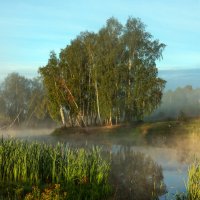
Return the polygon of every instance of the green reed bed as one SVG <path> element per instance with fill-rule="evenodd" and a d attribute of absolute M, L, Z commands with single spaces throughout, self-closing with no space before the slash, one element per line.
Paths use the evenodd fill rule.
<path fill-rule="evenodd" d="M 110 163 L 106 160 L 102 159 L 100 149 L 95 147 L 89 150 L 82 149 L 75 149 L 63 144 L 51 145 L 43 143 L 29 142 L 14 139 L 2 140 L 0 142 L 0 172 L 1 188 L 6 185 L 14 184 L 22 186 L 22 192 L 25 187 L 30 188 L 35 185 L 40 189 L 47 187 L 52 184 L 58 184 L 61 191 L 65 192 L 66 199 L 101 199 L 106 197 L 110 192 L 110 187 L 108 182 L 108 178 L 110 171 Z"/>

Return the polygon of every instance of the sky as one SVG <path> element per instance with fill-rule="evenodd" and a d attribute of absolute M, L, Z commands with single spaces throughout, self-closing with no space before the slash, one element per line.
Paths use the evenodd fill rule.
<path fill-rule="evenodd" d="M 163 53 L 163 60 L 156 63 L 159 70 L 199 69 L 200 69 L 200 0 L 120 0 L 35 0 L 0 0 L 0 79 L 9 73 L 13 72 L 17 72 L 28 77 L 37 76 L 38 68 L 45 65 L 48 60 L 50 51 L 53 50 L 57 53 L 74 39 L 79 33 L 87 30 L 97 32 L 101 27 L 105 25 L 107 19 L 111 17 L 115 17 L 123 24 L 125 24 L 128 16 L 140 18 L 143 23 L 147 25 L 146 30 L 152 34 L 154 38 L 167 45 Z"/>

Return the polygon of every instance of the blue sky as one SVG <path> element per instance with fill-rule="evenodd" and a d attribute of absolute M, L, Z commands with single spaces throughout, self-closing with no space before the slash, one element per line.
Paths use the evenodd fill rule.
<path fill-rule="evenodd" d="M 174 70 L 181 69 L 191 69 L 200 68 L 200 0 L 121 0 L 59 0 L 55 1 L 49 0 L 0 0 L 0 78 L 5 76 L 9 73 L 15 71 L 27 76 L 36 76 L 38 68 L 46 64 L 51 50 L 55 50 L 58 54 L 61 48 L 63 48 L 82 31 L 98 31 L 105 23 L 107 19 L 113 16 L 117 18 L 120 22 L 124 24 L 129 16 L 141 18 L 142 21 L 147 25 L 147 29 L 154 37 L 167 45 L 166 49 L 163 53 L 163 60 L 157 63 L 158 69 L 163 70 L 170 69 Z"/>

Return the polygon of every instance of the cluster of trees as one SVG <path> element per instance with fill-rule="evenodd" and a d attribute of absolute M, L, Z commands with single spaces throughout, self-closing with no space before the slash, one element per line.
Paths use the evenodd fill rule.
<path fill-rule="evenodd" d="M 48 101 L 47 96 L 41 78 L 37 78 L 29 79 L 16 73 L 12 73 L 7 76 L 3 82 L 0 87 L 0 128 L 16 125 L 36 126 L 44 124 L 53 124 L 50 118 L 49 111 L 52 112 L 48 106 L 51 106 L 51 102 Z M 147 120 L 156 120 L 177 119 L 181 118 L 186 119 L 189 117 L 196 117 L 200 116 L 200 88 L 193 89 L 189 84 L 188 86 L 181 88 L 180 87 L 173 91 L 171 90 L 165 92 L 162 97 L 162 102 L 160 106 L 150 115 L 144 118 Z M 70 96 L 74 99 L 76 97 Z"/>
<path fill-rule="evenodd" d="M 38 69 L 47 93 L 47 107 L 52 118 L 63 123 L 63 125 L 67 125 L 76 126 L 76 125 L 85 126 L 95 124 L 97 125 L 117 123 L 123 121 L 129 121 L 141 119 L 145 116 L 151 114 L 157 107 L 160 103 L 162 96 L 162 91 L 165 85 L 165 81 L 157 77 L 156 60 L 161 59 L 165 44 L 159 42 L 159 40 L 154 40 L 152 35 L 145 30 L 145 25 L 138 19 L 129 17 L 125 25 L 122 25 L 117 19 L 113 18 L 108 19 L 106 25 L 100 29 L 97 33 L 91 32 L 84 32 L 79 35 L 65 48 L 61 50 L 58 58 L 54 52 L 51 52 L 47 65 Z"/>
<path fill-rule="evenodd" d="M 40 78 L 29 79 L 16 73 L 12 73 L 7 76 L 3 82 L 0 87 L 0 128 L 15 125 L 22 125 L 32 126 L 42 120 L 48 118 L 47 105 L 47 101 L 45 95 L 45 91 L 42 83 Z"/>
<path fill-rule="evenodd" d="M 193 87 L 189 85 L 182 88 L 180 88 L 180 87 L 173 91 L 171 90 L 168 91 L 163 94 L 162 102 L 160 106 L 148 119 L 160 120 L 173 119 L 177 119 L 180 117 L 184 118 L 189 117 L 195 117 L 200 116 L 200 88 L 195 89 L 191 88 Z"/>

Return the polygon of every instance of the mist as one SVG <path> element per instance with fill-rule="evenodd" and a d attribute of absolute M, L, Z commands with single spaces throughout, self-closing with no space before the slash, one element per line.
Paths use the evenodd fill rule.
<path fill-rule="evenodd" d="M 179 118 L 182 118 L 183 120 L 187 120 L 187 118 L 196 117 L 200 116 L 200 90 L 199 88 L 193 89 L 192 85 L 188 85 L 184 87 L 183 88 L 179 87 L 174 90 L 169 90 L 165 92 L 164 92 L 160 106 L 149 116 L 144 119 L 148 120 L 175 120 Z"/>
<path fill-rule="evenodd" d="M 187 174 L 188 166 L 193 162 L 194 158 L 200 156 L 200 134 L 197 125 L 193 123 L 188 125 L 189 129 L 186 133 L 180 132 L 178 133 L 176 128 L 173 129 L 174 134 L 168 137 L 159 132 L 155 133 L 149 140 L 148 132 L 143 133 L 144 125 L 140 125 L 139 129 L 133 126 L 125 126 L 120 129 L 111 128 L 109 129 L 101 128 L 89 130 L 90 128 L 84 131 L 78 130 L 66 133 L 53 134 L 54 129 L 22 129 L 4 130 L 0 132 L 4 138 L 14 138 L 30 142 L 37 142 L 51 144 L 55 145 L 59 142 L 74 148 L 92 149 L 94 145 L 100 147 L 102 151 L 103 158 L 107 158 L 112 154 L 112 159 L 111 182 L 119 199 L 124 199 L 124 190 L 126 189 L 127 199 L 148 199 L 148 195 L 150 194 L 154 182 L 157 184 L 156 194 L 160 194 L 160 199 L 165 199 L 165 195 L 173 194 L 177 191 L 182 192 L 186 192 L 184 180 L 185 182 L 187 179 Z M 156 176 L 153 182 L 144 182 L 147 180 Z M 144 191 L 142 188 L 148 188 L 146 192 L 147 196 L 143 195 Z M 141 177 L 145 177 L 143 182 L 139 181 Z M 130 182 L 133 180 L 137 181 L 134 183 Z"/>

